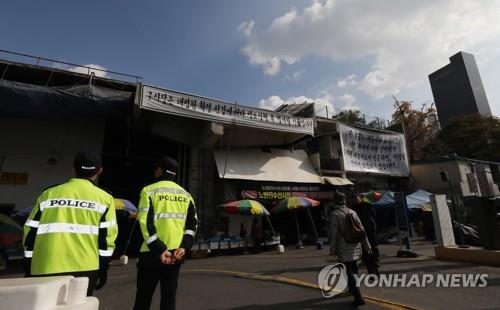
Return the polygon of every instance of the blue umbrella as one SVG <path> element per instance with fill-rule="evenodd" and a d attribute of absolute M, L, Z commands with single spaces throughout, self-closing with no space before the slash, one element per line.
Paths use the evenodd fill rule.
<path fill-rule="evenodd" d="M 118 210 L 125 210 L 129 212 L 130 213 L 135 213 L 137 212 L 137 208 L 136 207 L 133 203 L 128 200 L 120 198 L 114 198 L 115 205 L 115 209 Z"/>
<path fill-rule="evenodd" d="M 31 212 L 33 208 L 34 207 L 28 207 L 21 210 L 16 212 L 17 213 L 12 214 L 13 217 L 28 217 Z"/>

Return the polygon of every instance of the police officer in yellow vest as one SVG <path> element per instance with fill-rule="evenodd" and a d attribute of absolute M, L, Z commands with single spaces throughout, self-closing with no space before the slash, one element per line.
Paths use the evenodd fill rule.
<path fill-rule="evenodd" d="M 159 281 L 161 286 L 161 309 L 175 309 L 175 300 L 180 264 L 183 260 L 186 251 L 192 247 L 198 222 L 194 202 L 190 194 L 175 182 L 178 169 L 178 163 L 171 158 L 165 157 L 158 162 L 155 169 L 156 182 L 142 189 L 140 196 L 138 220 L 144 240 L 138 259 L 137 288 L 134 310 L 150 309 L 152 296 Z"/>
<path fill-rule="evenodd" d="M 74 172 L 76 177 L 63 184 L 48 188 L 39 196 L 33 209 L 24 226 L 25 269 L 27 276 L 72 275 L 78 277 L 89 277 L 89 284 L 87 294 L 92 295 L 94 288 L 99 289 L 104 286 L 107 279 L 107 270 L 114 248 L 118 230 L 113 197 L 95 185 L 96 180 L 102 172 L 102 163 L 99 155 L 91 152 L 79 152 L 74 159 Z"/>

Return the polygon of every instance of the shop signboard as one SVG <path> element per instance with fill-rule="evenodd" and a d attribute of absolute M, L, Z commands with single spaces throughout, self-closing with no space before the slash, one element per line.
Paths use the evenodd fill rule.
<path fill-rule="evenodd" d="M 298 117 L 273 111 L 255 108 L 208 98 L 155 87 L 151 86 L 143 85 L 140 106 L 143 109 L 151 110 L 165 113 L 211 121 L 244 126 L 312 135 L 314 134 L 314 124 L 312 119 Z"/>
<path fill-rule="evenodd" d="M 12 172 L 1 172 L 0 175 L 0 185 L 27 185 L 28 181 L 28 177 L 29 175 L 28 173 Z"/>
<path fill-rule="evenodd" d="M 409 165 L 404 135 L 403 134 L 374 131 L 356 128 L 338 123 L 338 131 L 340 136 L 344 166 L 346 171 L 375 173 L 396 176 L 409 176 Z"/>
<path fill-rule="evenodd" d="M 263 184 L 256 186 L 249 183 L 249 184 L 243 186 L 243 188 L 240 192 L 240 199 L 246 199 L 267 200 L 272 201 L 281 200 L 292 197 L 305 197 L 317 200 L 328 200 L 333 199 L 334 193 L 332 190 L 328 190 L 325 186 L 315 185 L 271 185 Z"/>

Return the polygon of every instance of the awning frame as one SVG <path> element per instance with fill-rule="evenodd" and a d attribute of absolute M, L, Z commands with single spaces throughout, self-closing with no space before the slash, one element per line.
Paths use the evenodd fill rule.
<path fill-rule="evenodd" d="M 352 186 L 355 184 L 350 181 L 350 180 L 343 178 L 339 177 L 327 176 L 321 176 L 322 184 L 326 184 L 328 183 L 335 186 Z"/>

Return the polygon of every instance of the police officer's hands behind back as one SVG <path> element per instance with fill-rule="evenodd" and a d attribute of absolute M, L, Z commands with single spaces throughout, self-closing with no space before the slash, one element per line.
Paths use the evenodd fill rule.
<path fill-rule="evenodd" d="M 162 253 L 160 257 L 160 261 L 164 264 L 165 264 L 169 265 L 174 264 L 180 261 L 184 258 L 185 253 L 185 249 L 183 248 L 179 248 L 175 250 L 173 254 L 169 251 L 167 250 Z"/>
<path fill-rule="evenodd" d="M 175 262 L 175 258 L 170 251 L 166 250 L 161 254 L 160 259 L 160 261 L 164 264 L 173 264 Z"/>
<path fill-rule="evenodd" d="M 174 251 L 174 256 L 176 260 L 182 260 L 184 257 L 185 253 L 185 249 L 183 248 L 178 248 L 178 249 Z"/>

